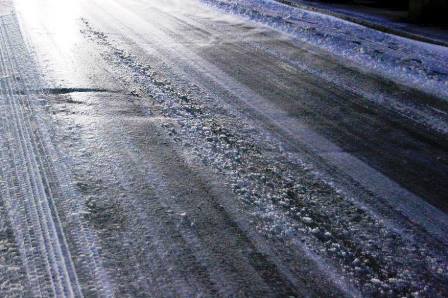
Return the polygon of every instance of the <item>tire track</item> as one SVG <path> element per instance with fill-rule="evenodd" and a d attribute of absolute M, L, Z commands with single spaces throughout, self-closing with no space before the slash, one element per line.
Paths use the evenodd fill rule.
<path fill-rule="evenodd" d="M 62 238 L 62 231 L 60 223 L 56 222 L 49 203 L 52 194 L 46 186 L 48 184 L 45 172 L 40 171 L 41 166 L 36 146 L 33 141 L 31 129 L 32 125 L 29 118 L 25 114 L 22 99 L 12 96 L 12 88 L 22 87 L 18 81 L 18 76 L 14 74 L 14 68 L 19 69 L 15 55 L 10 51 L 19 50 L 17 45 L 12 44 L 11 33 L 6 28 L 12 29 L 12 22 L 6 22 L 3 18 L 1 39 L 2 45 L 2 58 L 6 75 L 13 78 L 9 84 L 6 96 L 8 102 L 9 112 L 13 119 L 11 135 L 17 142 L 18 155 L 13 156 L 15 163 L 27 169 L 19 174 L 19 170 L 16 165 L 16 171 L 19 178 L 19 184 L 25 196 L 22 201 L 25 212 L 24 216 L 32 225 L 33 232 L 36 236 L 35 243 L 31 243 L 24 250 L 38 249 L 43 257 L 43 266 L 47 274 L 46 278 L 50 288 L 48 292 L 55 296 L 72 296 L 80 292 L 73 266 L 67 257 L 69 253 L 61 251 L 67 247 Z"/>
<path fill-rule="evenodd" d="M 45 130 L 35 110 L 36 104 L 44 93 L 37 75 L 33 70 L 33 64 L 24 42 L 15 15 L 0 18 L 0 63 L 2 70 L 2 87 L 1 91 L 3 108 L 2 113 L 2 130 L 4 138 L 0 141 L 2 167 L 4 180 L 1 190 L 21 254 L 23 264 L 33 296 L 40 297 L 56 296 L 61 297 L 82 297 L 83 293 L 59 215 L 56 209 L 55 201 L 61 199 L 66 193 L 74 195 L 67 180 L 61 185 L 52 161 L 56 156 L 50 156 L 45 141 L 49 140 L 41 134 Z M 111 296 L 110 285 L 101 264 L 93 235 L 82 224 L 79 217 L 80 212 L 72 212 L 75 216 L 71 220 L 77 230 L 72 235 L 77 251 L 88 270 L 92 280 L 96 280 L 95 288 L 106 296 Z M 71 211 L 79 210 L 80 205 L 75 204 Z M 29 90 L 42 90 L 37 95 Z"/>

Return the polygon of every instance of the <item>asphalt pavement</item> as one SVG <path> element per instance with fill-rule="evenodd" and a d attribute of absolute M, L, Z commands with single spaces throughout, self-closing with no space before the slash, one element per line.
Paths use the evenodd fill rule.
<path fill-rule="evenodd" d="M 327 53 L 271 29 L 215 10 L 195 1 L 92 0 L 88 1 L 16 0 L 16 14 L 3 15 L 0 22 L 1 116 L 0 160 L 2 167 L 0 183 L 1 265 L 0 293 L 4 296 L 68 297 L 75 296 L 154 297 L 310 297 L 408 296 L 445 297 L 448 293 L 448 259 L 447 250 L 448 136 L 395 107 L 411 106 L 447 122 L 447 101 L 385 79 L 337 59 Z M 378 95 L 390 104 L 370 100 Z"/>

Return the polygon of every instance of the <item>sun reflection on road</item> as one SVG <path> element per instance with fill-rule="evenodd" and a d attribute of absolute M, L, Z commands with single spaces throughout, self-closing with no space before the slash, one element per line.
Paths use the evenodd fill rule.
<path fill-rule="evenodd" d="M 65 50 L 69 50 L 71 51 L 76 49 L 76 41 L 79 37 L 79 26 L 78 24 L 79 8 L 82 1 L 64 0 L 28 1 L 30 0 L 16 0 L 17 10 L 19 16 L 23 22 L 35 28 L 39 23 L 41 32 L 37 33 L 46 34 L 42 30 L 49 32 L 51 32 L 51 36 L 54 41 Z"/>

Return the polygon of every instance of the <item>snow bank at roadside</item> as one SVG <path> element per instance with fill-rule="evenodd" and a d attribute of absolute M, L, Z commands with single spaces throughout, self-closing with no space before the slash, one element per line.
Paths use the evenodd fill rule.
<path fill-rule="evenodd" d="M 406 85 L 412 86 L 428 93 L 448 100 L 448 48 L 432 45 L 395 36 L 330 16 L 325 15 L 282 4 L 272 0 L 200 0 L 203 2 L 233 14 L 240 15 L 294 36 L 298 41 L 312 44 L 365 69 Z"/>

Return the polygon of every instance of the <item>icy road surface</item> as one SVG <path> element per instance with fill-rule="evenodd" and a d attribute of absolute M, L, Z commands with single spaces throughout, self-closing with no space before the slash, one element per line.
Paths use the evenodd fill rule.
<path fill-rule="evenodd" d="M 448 297 L 448 175 L 448 99 L 402 81 L 393 81 L 315 45 L 278 31 L 193 0 L 15 0 L 15 12 L 1 10 L 0 25 L 0 297 L 324 297 L 396 296 L 401 297 Z"/>

